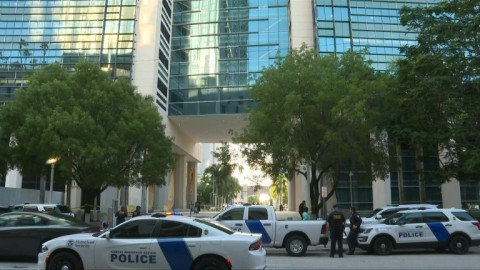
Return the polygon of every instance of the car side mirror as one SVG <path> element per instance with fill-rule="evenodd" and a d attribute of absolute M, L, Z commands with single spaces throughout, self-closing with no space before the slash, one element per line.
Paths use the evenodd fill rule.
<path fill-rule="evenodd" d="M 105 234 L 105 238 L 108 239 L 110 239 L 110 231 L 107 231 Z"/>
<path fill-rule="evenodd" d="M 377 214 L 375 218 L 378 219 L 382 219 L 382 217 L 379 213 L 378 216 Z"/>

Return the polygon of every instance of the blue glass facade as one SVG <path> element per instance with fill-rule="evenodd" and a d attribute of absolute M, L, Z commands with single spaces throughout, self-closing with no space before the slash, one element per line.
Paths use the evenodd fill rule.
<path fill-rule="evenodd" d="M 412 7 L 419 6 L 433 5 L 439 2 L 438 0 L 379 0 L 375 1 L 355 0 L 316 0 L 315 8 L 317 31 L 317 45 L 321 54 L 337 53 L 340 54 L 351 48 L 358 50 L 368 48 L 370 53 L 368 57 L 372 62 L 373 66 L 376 70 L 387 70 L 389 64 L 400 56 L 400 47 L 407 45 L 412 45 L 416 43 L 416 34 L 408 32 L 406 28 L 400 25 L 400 20 L 399 11 L 401 7 L 407 5 Z"/>
<path fill-rule="evenodd" d="M 113 76 L 125 76 L 130 77 L 131 73 L 134 39 L 136 4 L 136 0 L 79 0 L 75 1 L 57 0 L 53 1 L 1 0 L 0 6 L 0 103 L 12 100 L 14 91 L 26 83 L 24 75 L 28 72 L 36 69 L 43 65 L 55 62 L 59 62 L 68 67 L 83 59 L 99 64 Z"/>
<path fill-rule="evenodd" d="M 247 108 L 251 103 L 248 92 L 249 87 L 254 81 L 261 69 L 270 65 L 274 62 L 277 55 L 287 55 L 289 48 L 289 25 L 288 0 L 249 0 L 193 0 L 183 1 L 174 1 L 173 17 L 171 70 L 169 94 L 169 115 L 200 115 L 245 113 Z"/>

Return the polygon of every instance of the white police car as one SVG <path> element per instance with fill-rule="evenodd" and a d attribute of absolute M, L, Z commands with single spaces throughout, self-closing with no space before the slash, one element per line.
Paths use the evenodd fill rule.
<path fill-rule="evenodd" d="M 266 253 L 263 247 L 260 234 L 250 234 L 235 232 L 221 225 L 201 219 L 174 216 L 157 218 L 145 216 L 129 220 L 102 234 L 75 234 L 57 238 L 44 243 L 38 257 L 38 266 L 40 270 L 122 269 L 189 269 L 193 270 L 214 269 L 266 269 Z"/>
<path fill-rule="evenodd" d="M 470 246 L 475 246 L 480 245 L 480 222 L 473 218 L 466 210 L 458 209 L 427 209 L 425 210 L 411 210 L 401 211 L 388 217 L 381 224 L 372 224 L 362 227 L 358 236 L 358 243 L 360 248 L 371 251 L 379 255 L 389 255 L 392 249 L 409 248 L 430 248 L 439 250 L 448 248 L 452 253 L 459 254 L 463 254 L 468 252 Z"/>
<path fill-rule="evenodd" d="M 372 213 L 365 217 L 362 217 L 362 227 L 366 225 L 379 223 L 385 220 L 387 217 L 400 211 L 418 209 L 418 210 L 431 209 L 438 208 L 438 206 L 433 204 L 394 204 L 392 205 L 388 205 L 381 208 L 376 208 Z M 350 221 L 351 220 L 347 219 L 343 238 L 346 239 L 350 230 Z"/>

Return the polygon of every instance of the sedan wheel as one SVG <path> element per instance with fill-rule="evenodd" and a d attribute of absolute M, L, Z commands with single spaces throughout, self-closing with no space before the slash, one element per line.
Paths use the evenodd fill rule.
<path fill-rule="evenodd" d="M 68 252 L 61 252 L 55 255 L 54 255 L 52 259 L 48 265 L 48 270 L 83 270 L 83 266 L 81 261 L 78 257 L 78 256 L 72 253 Z"/>

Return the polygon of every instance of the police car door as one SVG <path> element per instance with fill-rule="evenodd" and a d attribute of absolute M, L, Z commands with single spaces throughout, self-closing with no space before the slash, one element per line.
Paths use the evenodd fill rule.
<path fill-rule="evenodd" d="M 417 243 L 421 243 L 425 241 L 426 231 L 428 231 L 428 227 L 426 225 L 423 221 L 422 213 L 418 212 L 414 212 L 410 213 L 407 213 L 397 222 L 395 238 L 398 245 L 416 245 Z"/>
<path fill-rule="evenodd" d="M 245 209 L 245 207 L 241 206 L 243 207 L 234 207 L 228 210 L 221 215 L 218 220 L 219 221 L 225 226 L 235 231 L 244 231 Z"/>
<path fill-rule="evenodd" d="M 271 244 L 274 237 L 274 225 L 272 220 L 268 218 L 268 210 L 264 207 L 259 207 L 251 206 L 247 208 L 248 213 L 247 218 L 244 229 L 246 232 L 257 233 L 262 233 L 262 243 L 266 245 Z"/>
<path fill-rule="evenodd" d="M 178 221 L 174 219 L 168 220 L 164 219 L 160 221 L 160 228 L 158 231 L 156 241 L 151 245 L 150 252 L 155 255 L 156 261 L 155 263 L 150 264 L 150 269 L 191 269 L 192 262 L 198 255 L 201 248 L 201 240 L 202 230 L 199 228 L 189 224 Z"/>
<path fill-rule="evenodd" d="M 96 269 L 149 269 L 150 265 L 157 261 L 156 254 L 149 251 L 151 243 L 155 240 L 152 236 L 157 220 L 153 219 L 139 219 L 123 223 L 110 231 L 107 237 L 98 239 L 95 246 L 94 261 Z"/>
<path fill-rule="evenodd" d="M 429 229 L 426 234 L 427 239 L 426 240 L 431 243 L 435 246 L 446 246 L 450 236 L 455 230 L 453 223 L 443 212 L 439 211 L 431 211 L 433 212 L 428 211 L 423 213 L 424 219 L 426 225 Z"/>

